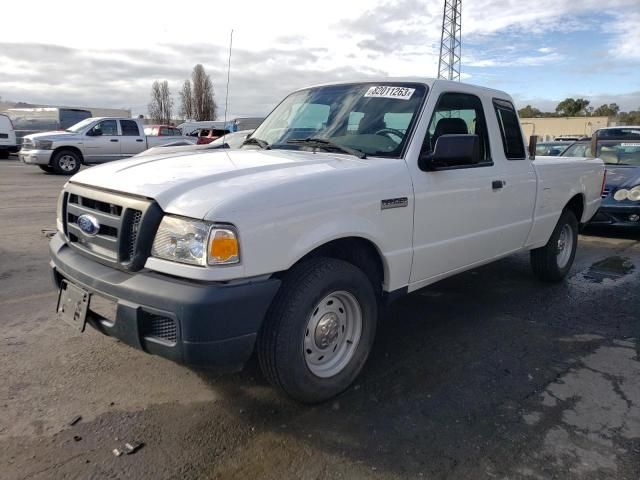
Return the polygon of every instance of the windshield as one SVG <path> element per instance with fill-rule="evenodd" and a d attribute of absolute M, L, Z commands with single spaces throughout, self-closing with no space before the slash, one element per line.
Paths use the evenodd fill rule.
<path fill-rule="evenodd" d="M 598 144 L 598 157 L 606 164 L 613 165 L 640 166 L 640 142 L 628 141 L 600 141 Z M 584 143 L 578 143 L 573 145 L 567 149 L 563 156 L 576 157 L 592 157 L 590 143 Z"/>
<path fill-rule="evenodd" d="M 90 118 L 83 120 L 68 128 L 66 131 L 74 133 L 76 133 L 80 131 L 92 123 L 93 123 L 94 120 Z"/>
<path fill-rule="evenodd" d="M 294 149 L 321 148 L 317 144 L 309 145 L 288 142 L 313 138 L 326 140 L 338 145 L 357 150 L 369 155 L 388 157 L 400 157 L 420 110 L 427 88 L 423 84 L 388 82 L 384 84 L 346 84 L 311 88 L 296 92 L 287 97 L 265 120 L 256 130 L 251 138 L 267 142 L 271 148 L 285 148 Z"/>

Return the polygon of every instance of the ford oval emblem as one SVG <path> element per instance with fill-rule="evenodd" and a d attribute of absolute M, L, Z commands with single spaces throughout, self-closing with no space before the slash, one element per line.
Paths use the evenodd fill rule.
<path fill-rule="evenodd" d="M 79 216 L 77 220 L 77 224 L 81 231 L 88 236 L 93 236 L 97 235 L 100 229 L 100 225 L 96 218 L 92 215 L 88 214 L 84 214 Z"/>

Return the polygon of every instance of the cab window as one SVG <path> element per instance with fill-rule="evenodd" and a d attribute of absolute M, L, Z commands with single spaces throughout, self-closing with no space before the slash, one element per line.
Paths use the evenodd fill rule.
<path fill-rule="evenodd" d="M 99 131 L 101 136 L 118 136 L 117 120 L 104 120 L 95 125 L 91 130 L 95 136 Z"/>
<path fill-rule="evenodd" d="M 422 154 L 432 153 L 439 137 L 443 135 L 460 134 L 471 134 L 479 136 L 480 150 L 480 166 L 492 165 L 487 128 L 481 100 L 477 96 L 465 93 L 449 92 L 441 95 L 430 121 L 422 148 Z"/>

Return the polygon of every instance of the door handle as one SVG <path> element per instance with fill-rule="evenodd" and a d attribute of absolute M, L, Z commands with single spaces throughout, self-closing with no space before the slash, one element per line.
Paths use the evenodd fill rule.
<path fill-rule="evenodd" d="M 120 140 L 116 139 L 112 139 L 109 141 L 113 142 L 117 142 Z"/>
<path fill-rule="evenodd" d="M 136 142 L 143 142 L 143 140 L 141 139 L 136 139 Z"/>
<path fill-rule="evenodd" d="M 506 181 L 502 180 L 496 180 L 492 181 L 492 189 L 495 190 L 501 189 L 506 185 Z"/>

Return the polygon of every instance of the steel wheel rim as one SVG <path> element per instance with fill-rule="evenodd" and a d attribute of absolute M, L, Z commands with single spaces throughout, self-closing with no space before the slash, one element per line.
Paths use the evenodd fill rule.
<path fill-rule="evenodd" d="M 61 169 L 65 171 L 73 171 L 76 167 L 77 163 L 75 158 L 73 156 L 69 155 L 63 155 L 58 161 L 58 163 Z"/>
<path fill-rule="evenodd" d="M 565 224 L 562 229 L 559 236 L 557 246 L 557 261 L 558 267 L 563 268 L 567 265 L 571 256 L 573 247 L 573 232 L 571 227 L 569 224 Z"/>
<path fill-rule="evenodd" d="M 355 296 L 346 291 L 337 291 L 331 293 L 322 299 L 314 308 L 308 320 L 303 341 L 303 353 L 307 367 L 312 374 L 321 378 L 330 378 L 340 373 L 351 361 L 357 349 L 362 333 L 362 311 L 360 305 Z"/>

